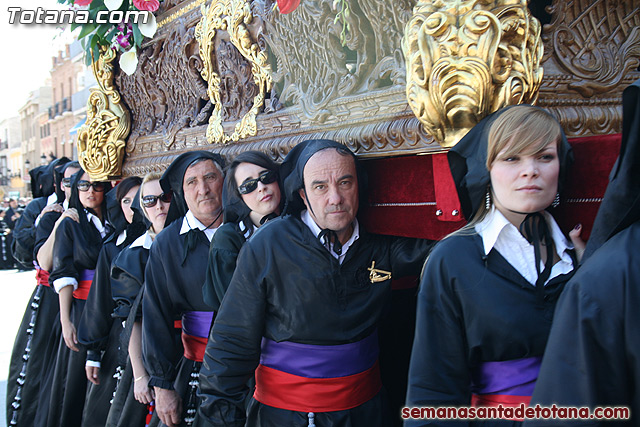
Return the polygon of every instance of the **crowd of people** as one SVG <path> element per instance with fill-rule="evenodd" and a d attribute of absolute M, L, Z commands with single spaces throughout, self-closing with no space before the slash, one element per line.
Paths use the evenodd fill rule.
<path fill-rule="evenodd" d="M 618 188 L 630 188 L 638 198 L 599 250 L 584 252 L 590 257 L 580 265 L 584 245 L 577 227 L 567 238 L 553 218 L 573 156 L 559 123 L 546 111 L 532 106 L 507 107 L 487 117 L 449 152 L 449 162 L 467 225 L 440 241 L 369 234 L 357 216 L 366 199 L 366 175 L 358 159 L 347 147 L 332 140 L 309 140 L 294 146 L 280 165 L 262 152 L 247 151 L 226 163 L 224 157 L 204 150 L 180 154 L 162 174 L 128 177 L 117 183 L 96 181 L 75 162 L 62 157 L 32 172 L 34 198 L 18 221 L 17 258 L 36 267 L 36 286 L 14 345 L 7 391 L 7 423 L 13 426 L 305 426 L 400 426 L 400 408 L 392 405 L 383 373 L 388 367 L 380 360 L 380 325 L 387 321 L 394 300 L 391 285 L 393 278 L 421 276 L 406 403 L 408 407 L 512 406 L 534 402 L 586 405 L 613 404 L 640 407 L 631 372 L 638 359 L 627 360 L 628 348 L 636 350 L 633 304 L 639 297 L 632 283 L 637 265 L 639 178 L 621 184 L 637 165 L 638 119 L 623 137 L 623 150 L 636 150 L 617 164 Z M 605 274 L 615 280 L 611 293 L 594 282 L 600 269 L 622 270 Z M 596 392 L 611 381 L 625 388 L 614 394 Z M 441 424 L 444 419 L 405 420 L 406 425 Z M 522 419 L 486 420 L 487 425 L 520 424 Z M 581 329 L 583 322 L 593 322 L 592 329 Z M 605 366 L 606 377 L 593 372 Z"/>

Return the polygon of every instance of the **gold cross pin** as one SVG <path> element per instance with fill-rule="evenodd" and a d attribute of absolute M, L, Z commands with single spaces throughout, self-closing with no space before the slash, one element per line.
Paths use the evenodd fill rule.
<path fill-rule="evenodd" d="M 372 261 L 372 265 L 367 270 L 371 272 L 369 276 L 371 283 L 376 283 L 385 281 L 391 278 L 391 272 L 379 269 L 375 269 L 375 261 Z"/>

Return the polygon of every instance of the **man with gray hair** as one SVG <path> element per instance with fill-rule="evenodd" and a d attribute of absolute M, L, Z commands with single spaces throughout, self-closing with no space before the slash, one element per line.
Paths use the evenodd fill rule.
<path fill-rule="evenodd" d="M 221 198 L 224 161 L 220 155 L 204 151 L 195 151 L 183 154 L 176 158 L 163 175 L 160 181 L 164 194 L 173 194 L 164 230 L 158 234 L 150 251 L 145 273 L 142 328 L 143 332 L 143 358 L 150 378 L 135 378 L 134 381 L 148 381 L 149 387 L 154 387 L 156 412 L 161 422 L 170 427 L 175 426 L 190 425 L 195 422 L 198 403 L 196 395 L 197 379 L 213 315 L 212 309 L 203 302 L 202 287 L 205 277 L 210 242 L 215 232 L 222 222 L 222 209 Z M 182 349 L 175 336 L 174 320 L 182 320 Z"/>

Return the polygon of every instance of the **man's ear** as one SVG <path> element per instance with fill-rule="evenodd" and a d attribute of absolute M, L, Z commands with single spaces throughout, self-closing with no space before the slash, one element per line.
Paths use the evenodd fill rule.
<path fill-rule="evenodd" d="M 298 190 L 299 195 L 303 201 L 305 205 L 308 205 L 306 198 L 306 194 L 305 193 L 304 188 L 302 188 Z"/>

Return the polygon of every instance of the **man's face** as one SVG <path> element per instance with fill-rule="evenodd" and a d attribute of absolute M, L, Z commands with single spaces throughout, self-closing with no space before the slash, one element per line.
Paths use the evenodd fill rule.
<path fill-rule="evenodd" d="M 303 175 L 306 193 L 301 189 L 299 193 L 316 224 L 322 229 L 329 229 L 336 232 L 340 241 L 344 243 L 351 235 L 351 226 L 358 209 L 358 188 L 357 175 L 354 160 L 350 155 L 342 155 L 334 149 L 327 149 L 318 152 L 311 157 L 304 168 Z"/>
<path fill-rule="evenodd" d="M 18 202 L 15 200 L 11 200 L 9 203 L 10 207 L 14 209 L 16 209 L 18 206 Z"/>
<path fill-rule="evenodd" d="M 184 195 L 188 208 L 198 220 L 206 226 L 213 222 L 220 212 L 221 206 L 221 196 L 223 180 L 222 174 L 212 160 L 205 160 L 188 167 L 183 178 L 183 187 Z"/>

